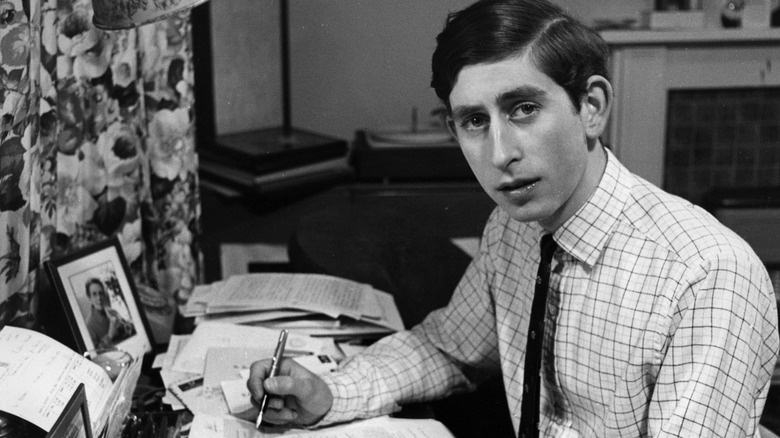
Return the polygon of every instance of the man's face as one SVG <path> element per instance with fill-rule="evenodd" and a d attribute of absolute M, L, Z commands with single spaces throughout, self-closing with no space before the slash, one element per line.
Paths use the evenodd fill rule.
<path fill-rule="evenodd" d="M 451 126 L 470 166 L 483 188 L 494 201 L 515 219 L 526 222 L 537 221 L 550 232 L 556 229 L 584 203 L 598 184 L 605 160 L 604 152 L 598 148 L 598 155 L 589 152 L 585 129 L 586 112 L 575 108 L 564 89 L 536 68 L 526 54 L 500 61 L 466 66 L 459 73 L 449 98 L 452 115 Z"/>
<path fill-rule="evenodd" d="M 89 297 L 93 307 L 97 309 L 102 309 L 108 305 L 108 298 L 102 286 L 96 283 L 91 283 L 89 286 Z"/>

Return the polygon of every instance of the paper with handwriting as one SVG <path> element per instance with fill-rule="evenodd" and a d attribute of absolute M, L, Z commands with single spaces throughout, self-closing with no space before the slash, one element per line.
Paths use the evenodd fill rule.
<path fill-rule="evenodd" d="M 186 345 L 179 353 L 175 359 L 172 367 L 172 371 L 198 374 L 203 375 L 207 353 L 210 348 L 225 347 L 233 347 L 254 348 L 273 351 L 277 343 L 280 331 L 257 326 L 244 326 L 235 324 L 214 322 L 204 322 L 197 325 Z M 330 340 L 289 333 L 286 350 L 289 354 L 327 354 L 334 343 Z"/>
<path fill-rule="evenodd" d="M 113 385 L 106 372 L 97 365 L 67 347 L 39 332 L 11 326 L 7 326 L 0 330 L 0 386 L 2 394 L 0 398 L 0 410 L 10 413 L 26 420 L 48 432 L 63 410 L 79 383 L 84 383 L 90 418 L 98 419 Z"/>
<path fill-rule="evenodd" d="M 239 420 L 232 418 L 199 414 L 194 417 L 190 432 L 190 436 L 198 438 L 264 438 L 281 436 L 288 437 L 313 438 L 352 438 L 356 437 L 369 438 L 454 438 L 451 432 L 441 423 L 432 419 L 410 419 L 392 418 L 386 416 L 357 421 L 343 425 L 314 430 L 287 429 L 263 427 L 258 431 L 251 422 Z"/>

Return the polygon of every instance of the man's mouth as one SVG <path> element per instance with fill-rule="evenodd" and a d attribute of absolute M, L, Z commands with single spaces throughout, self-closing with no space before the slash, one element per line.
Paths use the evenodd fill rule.
<path fill-rule="evenodd" d="M 522 190 L 526 191 L 531 189 L 537 185 L 540 180 L 539 177 L 535 179 L 522 179 L 514 180 L 510 182 L 499 184 L 498 190 L 504 192 L 512 192 Z"/>

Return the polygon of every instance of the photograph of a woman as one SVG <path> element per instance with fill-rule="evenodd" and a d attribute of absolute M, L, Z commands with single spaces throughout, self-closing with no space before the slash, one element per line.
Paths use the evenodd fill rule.
<path fill-rule="evenodd" d="M 112 347 L 135 334 L 135 330 L 129 316 L 122 295 L 113 290 L 110 298 L 106 286 L 100 278 L 92 277 L 86 280 L 85 291 L 91 305 L 87 322 L 87 327 L 95 348 L 105 348 Z M 115 277 L 111 277 L 107 283 L 112 284 L 116 283 Z"/>

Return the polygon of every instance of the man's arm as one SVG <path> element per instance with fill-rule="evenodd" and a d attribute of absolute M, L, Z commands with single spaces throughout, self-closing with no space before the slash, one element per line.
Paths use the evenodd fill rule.
<path fill-rule="evenodd" d="M 385 338 L 370 347 L 363 353 L 347 361 L 335 372 L 323 376 L 334 395 L 334 405 L 320 424 L 325 424 L 386 414 L 399 409 L 402 404 L 438 399 L 453 393 L 470 390 L 490 373 L 500 371 L 494 310 L 490 293 L 490 254 L 487 247 L 488 239 L 483 236 L 480 254 L 468 267 L 447 307 L 432 312 L 421 324 L 409 331 L 401 332 Z"/>
<path fill-rule="evenodd" d="M 291 379 L 282 378 L 286 386 L 278 393 L 274 384 L 268 392 L 296 397 L 298 393 L 312 387 L 320 388 L 323 381 L 325 389 L 316 389 L 316 395 L 328 400 L 327 413 L 314 424 L 306 422 L 300 424 L 306 426 L 318 426 L 387 414 L 399 409 L 401 404 L 440 398 L 456 391 L 468 390 L 487 373 L 500 371 L 494 310 L 490 293 L 490 253 L 487 242 L 497 240 L 496 236 L 488 234 L 496 217 L 495 212 L 491 217 L 482 240 L 479 256 L 469 265 L 448 306 L 433 312 L 419 325 L 408 331 L 400 332 L 382 339 L 360 354 L 345 361 L 336 371 L 314 378 L 304 376 Z M 248 383 L 254 399 L 263 396 L 264 367 L 254 367 Z M 279 408 L 283 415 L 273 418 L 280 423 L 290 422 L 295 415 L 283 410 L 295 406 L 272 406 L 269 400 L 269 407 Z M 319 412 L 320 404 L 305 410 Z M 298 398 L 292 404 L 305 402 Z"/>
<path fill-rule="evenodd" d="M 695 436 L 699 437 L 750 436 L 757 433 L 756 428 L 762 412 L 772 372 L 777 359 L 779 345 L 776 301 L 764 267 L 755 260 L 720 259 L 711 262 L 703 279 L 689 286 L 683 293 L 671 318 L 673 331 L 659 372 L 651 402 L 648 427 L 650 436 Z"/>

